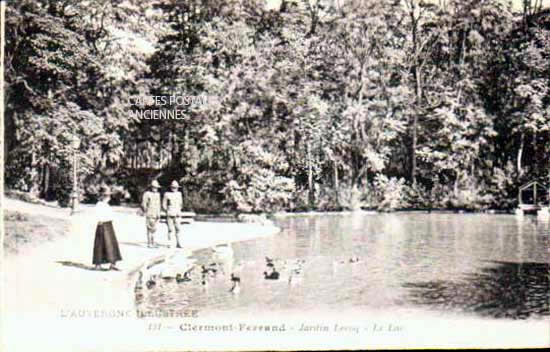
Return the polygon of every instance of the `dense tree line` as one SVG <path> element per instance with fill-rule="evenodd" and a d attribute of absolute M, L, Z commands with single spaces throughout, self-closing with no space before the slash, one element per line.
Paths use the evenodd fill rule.
<path fill-rule="evenodd" d="M 360 1 L 285 0 L 268 4 L 259 0 L 159 0 L 148 2 L 128 0 L 77 1 L 25 0 L 8 5 L 6 29 L 6 186 L 36 193 L 42 197 L 66 200 L 71 190 L 72 137 L 80 137 L 78 174 L 85 198 L 93 198 L 100 183 L 107 182 L 128 190 L 134 200 L 153 177 L 165 183 L 174 178 L 181 181 L 188 207 L 200 211 L 269 211 L 278 210 L 430 207 L 503 208 L 514 206 L 519 185 L 534 178 L 550 184 L 550 10 L 541 7 L 541 1 L 525 1 L 521 11 L 494 0 L 454 0 L 435 2 L 416 0 Z M 184 120 L 140 120 L 130 113 L 130 96 L 172 95 L 208 96 L 208 103 L 187 106 Z"/>

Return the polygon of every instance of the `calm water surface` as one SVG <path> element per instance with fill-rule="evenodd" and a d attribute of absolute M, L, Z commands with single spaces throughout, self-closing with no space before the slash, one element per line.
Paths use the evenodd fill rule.
<path fill-rule="evenodd" d="M 519 319 L 548 317 L 549 313 L 549 253 L 550 225 L 530 217 L 522 219 L 507 215 L 455 214 L 357 214 L 324 215 L 286 218 L 275 221 L 282 231 L 273 237 L 232 244 L 231 251 L 216 255 L 210 250 L 197 251 L 194 256 L 201 264 L 220 263 L 218 272 L 203 285 L 197 269 L 190 282 L 177 283 L 173 280 L 161 280 L 153 289 L 144 289 L 144 296 L 138 302 L 138 308 L 170 312 L 191 308 L 199 310 L 201 317 L 226 313 L 252 315 L 273 312 L 293 312 L 332 313 L 351 311 L 355 312 L 422 311 L 438 314 L 456 314 Z M 280 274 L 279 280 L 265 280 L 263 274 L 266 269 L 266 256 L 274 259 L 275 268 Z M 233 271 L 241 278 L 241 290 L 238 295 L 229 291 L 232 286 L 229 275 Z M 293 273 L 293 269 L 299 269 L 299 274 Z"/>

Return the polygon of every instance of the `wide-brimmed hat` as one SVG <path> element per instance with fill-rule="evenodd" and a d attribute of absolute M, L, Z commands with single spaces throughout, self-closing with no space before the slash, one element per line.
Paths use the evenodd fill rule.
<path fill-rule="evenodd" d="M 110 187 L 109 187 L 106 185 L 102 185 L 100 188 L 100 195 L 105 196 L 110 196 L 112 193 Z"/>
<path fill-rule="evenodd" d="M 160 185 L 157 180 L 153 180 L 151 184 L 151 187 L 156 188 L 160 188 Z"/>
<path fill-rule="evenodd" d="M 170 187 L 173 188 L 178 188 L 180 187 L 177 181 L 175 180 L 174 179 L 171 183 Z"/>

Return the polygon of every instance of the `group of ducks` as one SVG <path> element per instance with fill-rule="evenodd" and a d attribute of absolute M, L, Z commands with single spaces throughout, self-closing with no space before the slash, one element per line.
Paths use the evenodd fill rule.
<path fill-rule="evenodd" d="M 288 272 L 288 283 L 293 284 L 301 282 L 303 277 L 304 266 L 307 262 L 303 259 L 298 259 L 291 261 L 275 259 L 269 257 L 265 257 L 266 265 L 266 269 L 263 274 L 265 280 L 279 280 L 283 277 L 277 268 L 281 268 L 281 271 Z M 200 282 L 203 287 L 207 287 L 210 279 L 216 277 L 219 272 L 225 274 L 222 264 L 214 262 L 207 265 L 200 265 Z M 241 277 L 236 273 L 240 271 L 240 266 L 239 269 L 230 274 L 230 279 L 232 286 L 229 291 L 237 295 L 241 290 Z M 178 284 L 193 281 L 192 277 L 193 271 L 198 267 L 195 264 L 191 269 L 182 274 L 180 273 L 176 274 L 175 280 Z M 333 264 L 340 265 L 348 263 L 355 264 L 360 262 L 361 258 L 356 255 L 346 260 L 342 260 L 334 261 Z M 151 289 L 156 286 L 156 276 L 152 275 L 146 283 L 146 288 Z"/>
<path fill-rule="evenodd" d="M 341 260 L 337 260 L 333 261 L 333 264 L 344 264 L 348 263 L 352 264 L 356 264 L 360 262 L 361 262 L 361 258 L 357 256 L 353 256 L 347 260 L 347 261 L 343 259 Z"/>
<path fill-rule="evenodd" d="M 266 263 L 266 271 L 263 272 L 265 280 L 278 280 L 282 277 L 280 273 L 277 269 L 277 266 L 282 268 L 283 271 L 289 270 L 288 280 L 289 284 L 295 283 L 301 281 L 303 272 L 303 268 L 306 262 L 304 259 L 297 259 L 292 262 L 277 260 L 269 257 L 265 257 Z"/>

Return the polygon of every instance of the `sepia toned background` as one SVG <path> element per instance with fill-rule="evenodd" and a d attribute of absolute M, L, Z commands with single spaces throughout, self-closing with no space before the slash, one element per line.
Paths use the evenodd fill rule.
<path fill-rule="evenodd" d="M 290 0 L 102 0 L 4 1 L 3 33 L 2 227 L 3 233 L 2 304 L 3 344 L 9 350 L 101 351 L 418 348 L 450 347 L 545 347 L 549 346 L 550 130 L 550 1 Z M 186 214 L 181 249 L 175 249 L 164 222 L 159 222 L 156 248 L 146 246 L 146 220 L 139 205 L 152 180 L 160 183 L 162 197 L 173 180 L 180 184 Z M 91 259 L 97 222 L 94 207 L 106 185 L 112 192 L 113 221 L 122 256 L 117 272 L 94 270 Z M 163 104 L 164 97 L 175 97 L 190 104 Z M 184 118 L 151 118 L 169 112 Z"/>

